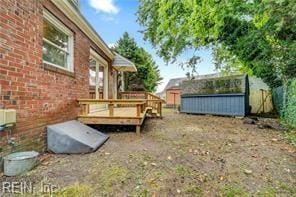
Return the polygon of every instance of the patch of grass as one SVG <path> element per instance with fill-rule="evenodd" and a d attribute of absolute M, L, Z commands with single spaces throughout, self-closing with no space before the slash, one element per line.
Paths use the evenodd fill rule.
<path fill-rule="evenodd" d="M 293 196 L 294 195 L 296 195 L 296 188 L 287 184 L 287 183 L 282 182 L 279 184 L 279 188 L 284 191 L 287 192 Z"/>
<path fill-rule="evenodd" d="M 182 165 L 178 165 L 176 168 L 176 171 L 177 175 L 181 176 L 185 176 L 192 175 L 193 173 L 192 169 L 190 167 Z"/>
<path fill-rule="evenodd" d="M 189 146 L 187 140 L 184 138 L 179 138 L 181 139 L 177 139 L 172 142 L 173 144 L 174 145 L 179 147 L 180 148 L 187 148 Z"/>
<path fill-rule="evenodd" d="M 150 165 L 152 162 L 156 162 L 157 163 L 155 158 L 154 156 L 147 153 L 137 153 L 139 154 L 134 154 L 132 158 L 134 164 L 136 164 L 136 167 L 141 169 L 137 169 L 139 170 L 147 170 L 147 169 Z"/>
<path fill-rule="evenodd" d="M 113 166 L 102 170 L 100 174 L 98 176 L 96 175 L 93 177 L 100 181 L 98 182 L 101 190 L 102 192 L 103 193 L 108 193 L 112 191 L 116 186 L 116 185 L 124 183 L 124 182 L 127 178 L 127 170 L 124 168 L 120 166 Z"/>
<path fill-rule="evenodd" d="M 191 196 L 201 196 L 203 192 L 202 191 L 199 187 L 195 186 L 188 186 L 184 188 L 184 192 L 187 194 Z"/>
<path fill-rule="evenodd" d="M 296 147 L 296 131 L 289 131 L 291 132 L 286 132 L 285 134 L 285 138 L 294 146 Z"/>
<path fill-rule="evenodd" d="M 150 162 L 155 159 L 151 156 L 152 155 L 146 154 L 141 155 L 143 156 L 143 160 L 149 162 Z"/>
<path fill-rule="evenodd" d="M 275 197 L 276 195 L 276 193 L 274 189 L 272 188 L 274 187 L 268 187 L 263 190 L 257 193 L 256 196 L 265 197 Z"/>
<path fill-rule="evenodd" d="M 155 189 L 159 189 L 161 183 L 162 173 L 159 171 L 155 171 L 157 172 L 152 172 L 145 177 L 142 178 L 144 178 L 143 181 L 143 185 L 147 186 L 152 189 L 155 190 Z"/>
<path fill-rule="evenodd" d="M 137 154 L 133 154 L 132 160 L 133 166 L 134 164 L 133 170 L 130 174 L 129 172 L 129 178 L 135 181 L 138 186 L 146 183 L 149 185 L 153 185 L 160 179 L 161 175 L 162 174 L 158 171 L 154 171 L 157 170 L 158 162 L 154 156 L 147 153 L 135 153 Z M 156 163 L 156 167 L 152 166 L 151 163 Z"/>
<path fill-rule="evenodd" d="M 70 186 L 69 186 L 61 190 L 56 192 L 54 195 L 54 196 L 59 197 L 86 197 L 91 196 L 91 187 L 89 185 L 75 184 Z"/>
<path fill-rule="evenodd" d="M 155 176 L 157 179 L 161 178 L 162 174 L 162 172 L 157 172 L 156 171 Z"/>
<path fill-rule="evenodd" d="M 141 197 L 148 197 L 149 195 L 148 196 L 149 192 L 148 189 L 142 189 L 142 190 L 138 192 L 136 196 Z"/>
<path fill-rule="evenodd" d="M 222 196 L 225 197 L 247 197 L 248 195 L 248 194 L 244 189 L 239 186 L 235 185 L 228 185 L 224 187 L 220 190 Z"/>

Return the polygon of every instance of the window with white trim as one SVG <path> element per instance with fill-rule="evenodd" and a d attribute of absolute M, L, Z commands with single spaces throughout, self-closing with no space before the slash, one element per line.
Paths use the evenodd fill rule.
<path fill-rule="evenodd" d="M 56 18 L 47 11 L 45 10 L 43 14 L 44 15 L 43 24 L 43 62 L 50 65 L 73 72 L 73 33 L 64 25 Z"/>

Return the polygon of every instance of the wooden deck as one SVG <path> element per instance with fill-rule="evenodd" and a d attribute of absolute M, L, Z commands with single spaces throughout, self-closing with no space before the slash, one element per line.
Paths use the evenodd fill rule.
<path fill-rule="evenodd" d="M 140 134 L 140 128 L 144 121 L 147 116 L 160 117 L 162 116 L 162 106 L 163 100 L 149 93 L 139 93 L 137 99 L 134 99 L 136 94 L 135 92 L 125 92 L 124 96 L 129 95 L 131 99 L 126 99 L 121 96 L 122 99 L 107 99 L 103 100 L 91 99 L 79 99 L 78 101 L 81 107 L 81 112 L 78 116 L 78 120 L 84 124 L 111 125 L 136 125 L 136 132 Z M 91 105 L 105 105 L 107 108 L 94 111 L 90 111 Z M 144 95 L 144 99 L 138 99 L 140 95 Z"/>
<path fill-rule="evenodd" d="M 114 117 L 118 117 L 116 116 L 123 117 L 136 117 L 137 115 L 137 108 L 135 107 L 114 107 Z M 89 116 L 108 117 L 109 117 L 109 111 L 108 109 L 104 109 L 99 111 L 90 113 Z M 144 113 L 140 113 L 140 117 L 143 117 L 144 115 Z"/>
<path fill-rule="evenodd" d="M 109 115 L 109 109 L 107 109 L 95 112 L 91 112 L 85 115 L 79 115 L 78 118 L 79 121 L 84 123 L 85 124 L 97 124 L 118 125 L 141 125 L 145 118 L 147 111 L 147 110 L 143 111 L 138 117 L 137 112 L 137 108 L 135 107 L 115 107 L 113 110 L 114 115 L 112 116 Z"/>

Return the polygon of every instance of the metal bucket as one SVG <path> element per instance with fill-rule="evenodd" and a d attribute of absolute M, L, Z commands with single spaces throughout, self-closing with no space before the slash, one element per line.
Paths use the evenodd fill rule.
<path fill-rule="evenodd" d="M 4 174 L 7 176 L 15 176 L 20 175 L 30 170 L 35 166 L 37 162 L 37 158 L 39 154 L 38 152 L 32 151 L 28 151 L 26 152 L 21 152 L 13 153 L 4 157 Z"/>

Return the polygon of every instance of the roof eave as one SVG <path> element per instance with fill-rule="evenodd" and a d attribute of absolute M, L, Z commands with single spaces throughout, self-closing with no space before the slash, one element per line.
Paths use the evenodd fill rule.
<path fill-rule="evenodd" d="M 118 56 L 123 59 L 130 65 L 126 66 L 128 65 L 123 65 L 117 64 L 119 65 L 113 64 L 111 65 L 119 71 L 128 72 L 137 72 L 137 68 L 136 68 L 135 64 L 126 58 L 115 52 L 114 51 L 115 56 Z"/>
<path fill-rule="evenodd" d="M 107 45 L 103 40 L 93 28 L 81 13 L 72 6 L 70 2 L 66 1 L 56 0 L 51 0 L 64 14 L 82 30 L 95 44 L 103 50 L 110 59 L 114 59 L 114 55 L 110 48 Z"/>
<path fill-rule="evenodd" d="M 137 72 L 137 71 L 136 67 L 131 67 L 127 68 L 126 66 L 119 66 L 113 65 L 113 66 L 117 71 L 128 72 Z"/>

